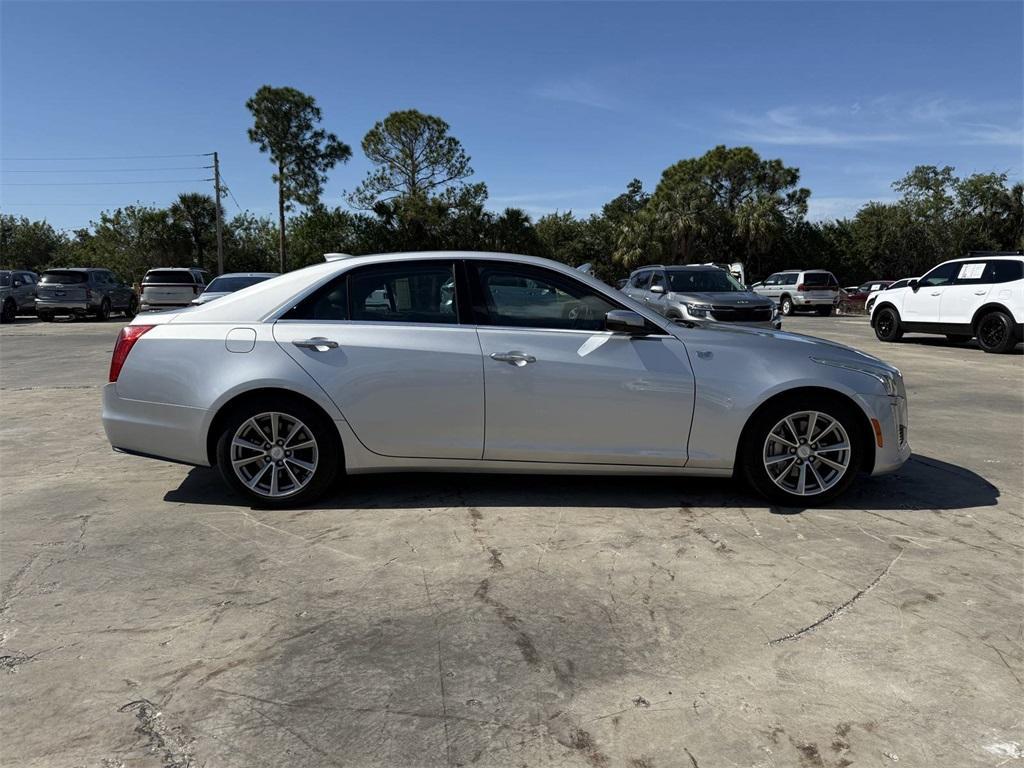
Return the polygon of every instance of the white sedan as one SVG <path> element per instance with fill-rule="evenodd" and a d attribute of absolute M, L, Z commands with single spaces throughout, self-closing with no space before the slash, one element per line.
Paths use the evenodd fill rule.
<path fill-rule="evenodd" d="M 766 497 L 784 504 L 822 504 L 844 491 L 860 471 L 876 474 L 895 470 L 908 459 L 906 391 L 899 371 L 879 359 L 838 344 L 774 330 L 673 323 L 602 283 L 564 265 L 538 258 L 484 253 L 438 252 L 338 258 L 268 280 L 205 305 L 137 318 L 118 338 L 103 399 L 103 424 L 114 449 L 190 464 L 218 467 L 225 481 L 248 501 L 265 506 L 304 505 L 325 492 L 339 474 L 405 471 L 453 471 L 740 476 Z"/>

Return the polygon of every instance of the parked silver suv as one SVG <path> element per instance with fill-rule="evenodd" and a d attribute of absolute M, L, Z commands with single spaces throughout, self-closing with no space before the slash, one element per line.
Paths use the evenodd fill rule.
<path fill-rule="evenodd" d="M 673 266 L 652 265 L 635 270 L 621 290 L 629 296 L 662 315 L 675 321 L 732 322 L 780 329 L 781 321 L 773 300 L 753 294 L 727 271 L 711 265 Z"/>
<path fill-rule="evenodd" d="M 112 312 L 121 312 L 128 318 L 134 317 L 138 309 L 138 299 L 133 289 L 107 269 L 93 268 L 63 268 L 46 270 L 42 275 L 36 292 L 35 307 L 38 317 L 44 321 L 52 321 L 56 315 L 68 315 L 79 317 L 90 315 L 99 320 L 107 320 Z"/>
<path fill-rule="evenodd" d="M 159 268 L 149 270 L 144 277 L 142 283 L 141 310 L 146 311 L 188 306 L 203 292 L 209 280 L 209 272 L 196 268 Z"/>
<path fill-rule="evenodd" d="M 13 322 L 18 314 L 34 314 L 36 285 L 39 277 L 33 272 L 22 270 L 0 270 L 0 322 L 6 323 Z"/>
<path fill-rule="evenodd" d="M 756 283 L 751 287 L 755 293 L 770 298 L 778 304 L 782 315 L 790 315 L 797 310 L 813 310 L 823 316 L 831 315 L 839 299 L 839 283 L 831 272 L 824 270 L 789 270 L 772 274 L 762 282 Z"/>

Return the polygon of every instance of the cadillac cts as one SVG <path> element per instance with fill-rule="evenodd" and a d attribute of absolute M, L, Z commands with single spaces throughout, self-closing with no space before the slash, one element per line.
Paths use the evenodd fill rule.
<path fill-rule="evenodd" d="M 118 337 L 104 394 L 103 424 L 116 450 L 219 469 L 225 481 L 250 502 L 265 506 L 301 505 L 323 494 L 339 474 L 405 471 L 453 471 L 740 476 L 767 498 L 783 504 L 823 504 L 846 489 L 859 471 L 876 474 L 897 470 L 910 456 L 906 395 L 901 372 L 872 356 L 823 340 L 767 329 L 676 324 L 591 277 L 553 261 L 504 254 L 440 252 L 349 257 L 331 254 L 321 263 L 262 282 L 206 305 L 137 317 Z"/>

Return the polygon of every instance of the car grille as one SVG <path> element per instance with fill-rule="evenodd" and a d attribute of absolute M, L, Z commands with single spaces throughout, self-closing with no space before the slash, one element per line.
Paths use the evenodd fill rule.
<path fill-rule="evenodd" d="M 712 315 L 715 320 L 723 322 L 767 322 L 772 319 L 773 311 L 771 306 L 755 307 L 720 306 L 716 305 L 712 307 Z"/>

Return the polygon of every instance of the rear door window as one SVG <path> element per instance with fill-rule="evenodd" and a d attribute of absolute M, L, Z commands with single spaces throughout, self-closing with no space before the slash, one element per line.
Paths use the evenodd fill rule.
<path fill-rule="evenodd" d="M 458 310 L 456 296 L 454 264 L 450 262 L 417 262 L 413 261 L 369 266 L 355 270 L 349 278 L 349 296 L 350 318 L 355 321 L 448 324 L 458 324 Z"/>
<path fill-rule="evenodd" d="M 803 284 L 810 287 L 822 288 L 827 287 L 836 280 L 829 273 L 805 273 L 803 281 Z"/>

